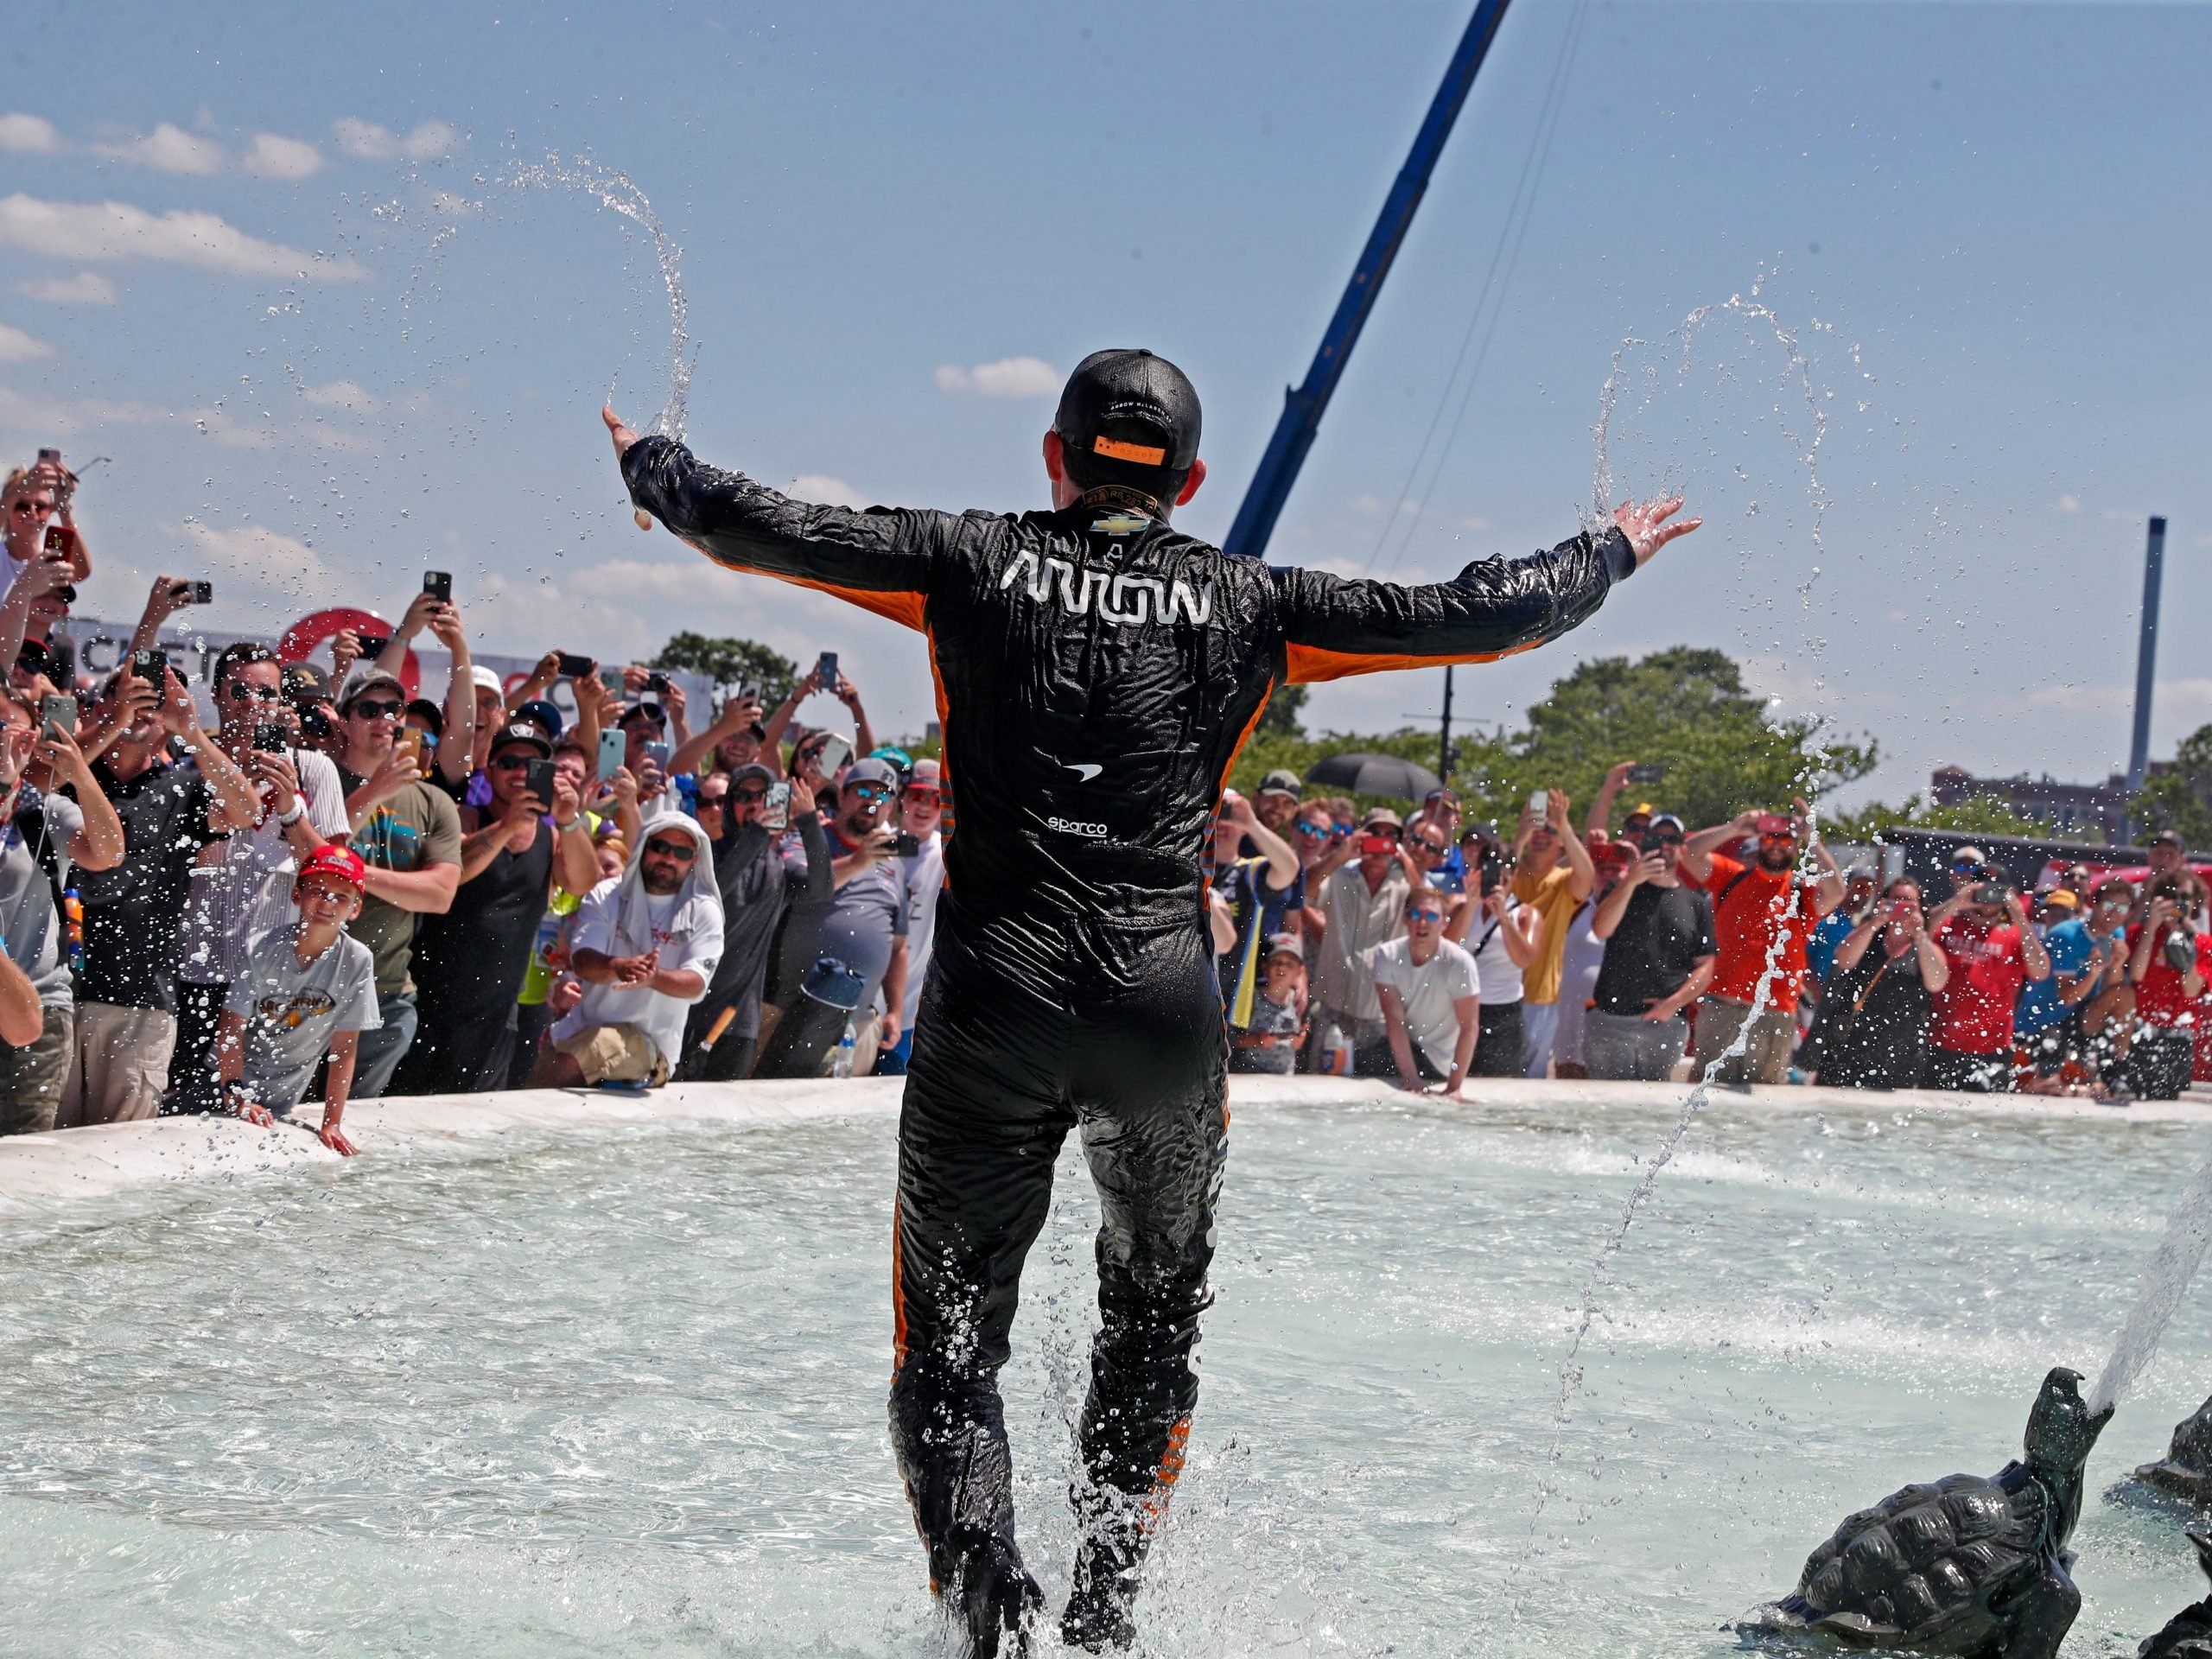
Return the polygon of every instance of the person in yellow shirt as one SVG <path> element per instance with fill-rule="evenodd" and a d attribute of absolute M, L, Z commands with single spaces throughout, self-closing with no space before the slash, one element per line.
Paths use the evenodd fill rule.
<path fill-rule="evenodd" d="M 1558 1017 L 1562 955 L 1572 916 L 1595 888 L 1595 869 L 1587 849 L 1570 828 L 1568 797 L 1556 788 L 1535 791 L 1522 812 L 1516 838 L 1512 894 L 1519 904 L 1535 906 L 1544 923 L 1541 951 L 1523 974 L 1523 1071 L 1526 1077 L 1541 1078 L 1547 1075 Z"/>

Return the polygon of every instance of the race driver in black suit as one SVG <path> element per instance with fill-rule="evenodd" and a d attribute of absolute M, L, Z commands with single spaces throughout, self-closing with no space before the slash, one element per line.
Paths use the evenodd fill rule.
<path fill-rule="evenodd" d="M 944 766 L 961 802 L 903 1103 L 893 1248 L 893 1440 L 938 1592 L 977 1656 L 1022 1650 L 1042 1599 L 1015 1545 L 1008 1450 L 996 1376 L 1007 1359 L 1023 1259 L 1046 1216 L 1054 1159 L 1069 1128 L 1077 1128 L 1100 1197 L 1100 1326 L 1080 1430 L 1079 1554 L 1061 1631 L 1071 1645 L 1096 1651 L 1128 1643 L 1139 1565 L 1182 1466 L 1198 1383 L 1195 1350 L 1226 1151 L 1225 1043 L 1204 904 L 1208 827 L 1235 759 L 1275 688 L 1378 671 L 1485 661 L 1557 638 L 1595 612 L 1611 587 L 1697 519 L 1668 524 L 1680 498 L 1618 509 L 1613 527 L 1519 561 L 1491 558 L 1430 586 L 1351 579 L 1233 557 L 1170 526 L 1204 481 L 1198 398 L 1177 367 L 1142 350 L 1087 357 L 1068 381 L 1043 450 L 1054 507 L 1015 516 L 803 504 L 605 415 L 633 501 L 717 563 L 832 593 L 926 636 L 941 717 Z"/>

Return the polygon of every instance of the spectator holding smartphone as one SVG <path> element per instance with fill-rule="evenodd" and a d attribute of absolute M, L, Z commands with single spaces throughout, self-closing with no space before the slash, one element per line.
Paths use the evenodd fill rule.
<path fill-rule="evenodd" d="M 1684 883 L 1678 863 L 1686 832 L 1671 814 L 1654 817 L 1645 835 L 1643 851 L 1599 906 L 1592 930 L 1607 945 L 1584 1029 L 1584 1059 L 1592 1079 L 1665 1081 L 1685 1052 L 1689 1033 L 1682 1011 L 1697 1000 L 1713 978 L 1716 957 L 1711 900 L 1701 888 Z"/>
<path fill-rule="evenodd" d="M 2012 1088 L 2012 1033 L 2018 1000 L 2024 983 L 2048 976 L 2050 963 L 2040 941 L 2030 928 L 2023 904 L 2002 871 L 1984 864 L 1981 880 L 1961 889 L 1931 917 L 1931 934 L 1948 966 L 1948 979 L 1935 998 L 1935 1017 L 1922 1086 L 1976 1092 L 2006 1092 Z"/>
<path fill-rule="evenodd" d="M 2153 874 L 2145 886 L 2141 919 L 2126 928 L 2127 971 L 2136 988 L 2136 1027 L 2125 1072 L 2130 1093 L 2141 1099 L 2175 1099 L 2187 1088 L 2191 1077 L 2195 1030 L 2208 980 L 2212 978 L 2212 938 L 2202 931 L 2203 888 L 2200 880 L 2177 862 L 2166 873 Z"/>
<path fill-rule="evenodd" d="M 228 984 L 243 968 L 250 944 L 271 929 L 289 926 L 298 919 L 293 892 L 301 862 L 326 842 L 350 834 L 344 791 L 334 764 L 325 755 L 297 747 L 277 716 L 284 707 L 281 664 L 268 646 L 240 641 L 219 655 L 211 677 L 219 717 L 215 745 L 257 790 L 260 810 L 255 823 L 204 849 L 194 868 L 191 899 L 185 911 L 179 968 L 177 1047 L 170 1074 L 172 1087 L 202 1100 L 213 1072 L 214 1040 Z"/>
<path fill-rule="evenodd" d="M 426 631 L 449 653 L 450 670 L 442 711 L 442 728 L 430 779 L 458 801 L 468 791 L 487 756 L 490 739 L 505 723 L 503 687 L 498 674 L 474 665 L 467 638 L 457 607 L 427 589 L 412 596 L 401 620 L 372 666 L 375 671 L 399 677 L 411 645 Z"/>
<path fill-rule="evenodd" d="M 871 755 L 876 745 L 856 688 L 841 672 L 832 679 L 824 679 L 822 663 L 818 662 L 815 669 L 796 684 L 789 696 L 768 716 L 764 729 L 766 747 L 779 747 L 799 706 L 817 693 L 830 692 L 845 705 L 855 723 L 855 754 Z"/>
<path fill-rule="evenodd" d="M 5 517 L 4 542 L 9 564 L 3 578 L 12 583 L 36 563 L 51 560 L 57 567 L 60 581 L 79 583 L 91 578 L 92 564 L 88 549 L 73 515 L 76 477 L 60 464 L 57 452 L 48 451 L 32 467 L 12 468 L 0 485 L 0 510 Z"/>
<path fill-rule="evenodd" d="M 254 785 L 199 724 L 191 691 L 175 669 L 135 655 L 109 677 L 95 711 L 107 741 L 92 768 L 93 782 L 123 827 L 124 857 L 107 871 L 79 873 L 75 880 L 83 908 L 84 949 L 77 976 L 74 1053 L 57 1128 L 141 1120 L 156 1116 L 166 1089 L 177 1034 L 175 977 L 195 861 L 204 847 L 256 823 L 263 805 Z M 172 760 L 172 739 L 186 749 L 188 759 Z M 155 670 L 151 677 L 140 677 L 137 663 Z"/>
<path fill-rule="evenodd" d="M 674 752 L 669 771 L 678 775 L 700 772 L 703 764 L 708 769 L 733 773 L 739 766 L 758 763 L 766 765 L 777 752 L 765 742 L 766 732 L 761 724 L 762 705 L 756 697 L 734 695 L 725 701 L 710 727 L 689 739 Z M 770 770 L 780 776 L 779 766 Z"/>
<path fill-rule="evenodd" d="M 551 744 L 534 723 L 516 722 L 495 733 L 488 753 L 489 803 L 461 808 L 461 845 L 457 889 L 449 909 L 424 918 L 416 939 L 412 970 L 419 991 L 420 1026 L 395 1077 L 394 1087 L 403 1094 L 486 1092 L 505 1086 L 518 1037 L 518 999 L 556 882 L 573 892 L 589 893 L 600 880 L 598 861 L 576 791 L 553 764 Z"/>
<path fill-rule="evenodd" d="M 1303 906 L 1302 871 L 1296 855 L 1286 842 L 1259 820 L 1251 802 L 1234 790 L 1224 790 L 1214 824 L 1211 885 L 1229 904 L 1236 931 L 1230 950 L 1217 957 L 1217 972 L 1230 1027 L 1240 1028 L 1248 1021 L 1260 980 L 1263 942 L 1282 931 L 1287 916 Z M 1241 855 L 1247 844 L 1256 849 L 1251 856 Z"/>
<path fill-rule="evenodd" d="M 1379 807 L 1367 814 L 1352 844 L 1357 861 L 1338 869 L 1324 881 L 1318 903 L 1307 912 L 1307 921 L 1319 924 L 1319 936 L 1310 958 L 1313 969 L 1316 1010 L 1312 1023 L 1315 1070 L 1325 1069 L 1331 1050 L 1373 1051 L 1388 1038 L 1368 957 L 1375 946 L 1396 936 L 1404 925 L 1403 910 L 1411 885 L 1400 854 L 1402 828 L 1395 811 Z"/>
<path fill-rule="evenodd" d="M 942 768 L 938 760 L 925 758 L 913 761 L 902 783 L 899 819 L 905 836 L 911 838 L 912 851 L 903 839 L 896 854 L 904 868 L 910 904 L 906 954 L 906 992 L 897 1040 L 881 1048 L 875 1070 L 877 1075 L 903 1075 L 910 1058 L 925 982 L 934 945 L 937 908 L 944 887 Z"/>
<path fill-rule="evenodd" d="M 1947 987 L 1950 974 L 1948 959 L 1929 935 L 1918 883 L 1906 877 L 1891 883 L 1882 897 L 1838 946 L 1824 991 L 1823 1038 L 1818 1082 L 1826 1086 L 1887 1090 L 1916 1086 L 1926 1069 L 1927 1047 L 1936 999 Z"/>
<path fill-rule="evenodd" d="M 775 938 L 793 899 L 826 906 L 834 890 L 831 859 L 811 791 L 800 779 L 788 785 L 788 801 L 771 814 L 768 799 L 778 786 L 765 765 L 741 766 L 729 775 L 722 830 L 711 837 L 713 865 L 724 920 L 721 954 L 705 997 L 690 1008 L 681 1074 L 686 1080 L 728 1081 L 748 1076 L 758 1052 L 764 984 Z M 787 826 L 796 832 L 797 849 L 786 853 L 779 845 Z"/>
<path fill-rule="evenodd" d="M 361 1034 L 377 1027 L 372 952 L 344 931 L 359 910 L 366 878 L 364 862 L 347 848 L 333 843 L 321 848 L 302 863 L 292 895 L 298 921 L 258 938 L 227 991 L 217 1046 L 221 1104 L 245 1121 L 266 1128 L 291 1113 L 302 1100 L 319 1065 L 327 1057 L 322 1116 L 317 1136 L 330 1149 L 350 1157 L 357 1149 L 341 1129 Z"/>
<path fill-rule="evenodd" d="M 384 1096 L 419 1025 L 415 988 L 410 971 L 418 916 L 442 914 L 450 907 L 458 887 L 461 850 L 461 816 L 449 796 L 425 783 L 418 745 L 399 741 L 407 696 L 399 678 L 379 670 L 356 677 L 347 688 L 340 721 L 344 748 L 339 765 L 351 826 L 350 843 L 367 869 L 363 899 L 348 932 L 370 948 L 374 964 L 378 1024 L 360 1037 L 352 1093 L 366 1100 Z"/>
<path fill-rule="evenodd" d="M 1517 904 L 1535 906 L 1543 921 L 1542 951 L 1523 976 L 1523 1075 L 1534 1078 L 1544 1077 L 1548 1071 L 1558 1020 L 1560 972 L 1569 919 L 1595 889 L 1595 868 L 1585 844 L 1570 829 L 1568 797 L 1555 788 L 1535 792 L 1521 816 L 1513 849 L 1512 897 Z"/>
<path fill-rule="evenodd" d="M 1490 1078 L 1522 1076 L 1522 1001 L 1525 974 L 1541 956 L 1544 923 L 1540 911 L 1513 899 L 1503 849 L 1482 832 L 1471 830 L 1459 845 L 1472 890 L 1446 927 L 1446 940 L 1465 946 L 1475 961 L 1480 1004 L 1479 1036 L 1468 1075 Z"/>
<path fill-rule="evenodd" d="M 34 986 L 41 1009 L 41 1032 L 27 1045 L 0 1048 L 0 1135 L 41 1132 L 54 1128 L 74 1048 L 74 997 L 67 957 L 67 927 L 62 897 L 64 862 L 96 872 L 111 869 L 126 851 L 122 828 L 69 732 L 57 727 L 40 728 L 38 710 L 14 694 L 0 696 L 0 947 Z M 74 786 L 79 800 L 33 788 L 24 774 L 36 762 L 57 786 Z"/>

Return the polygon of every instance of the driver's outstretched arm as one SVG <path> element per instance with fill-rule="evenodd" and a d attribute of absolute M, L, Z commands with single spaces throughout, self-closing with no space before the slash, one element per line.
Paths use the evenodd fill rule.
<path fill-rule="evenodd" d="M 1630 538 L 1618 528 L 1599 534 L 1584 533 L 1546 552 L 1511 562 L 1498 556 L 1471 564 L 1450 582 L 1410 586 L 1369 579 L 1348 579 L 1305 569 L 1273 570 L 1285 643 L 1287 683 L 1310 683 L 1360 673 L 1486 661 L 1529 648 L 1563 634 L 1594 613 L 1613 585 L 1637 568 Z"/>
<path fill-rule="evenodd" d="M 935 512 L 874 508 L 863 511 L 797 501 L 737 472 L 700 462 L 685 446 L 664 436 L 648 436 L 631 444 L 622 455 L 622 472 L 633 501 L 714 561 L 733 569 L 760 572 L 825 591 L 917 630 L 922 630 L 931 565 L 948 546 L 960 520 Z"/>

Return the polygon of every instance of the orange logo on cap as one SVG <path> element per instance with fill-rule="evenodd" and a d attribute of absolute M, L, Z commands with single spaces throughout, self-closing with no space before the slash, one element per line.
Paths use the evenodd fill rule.
<path fill-rule="evenodd" d="M 1165 463 L 1166 453 L 1164 448 L 1131 443 L 1099 435 L 1093 438 L 1094 453 L 1111 458 L 1141 465 L 1158 467 Z"/>

